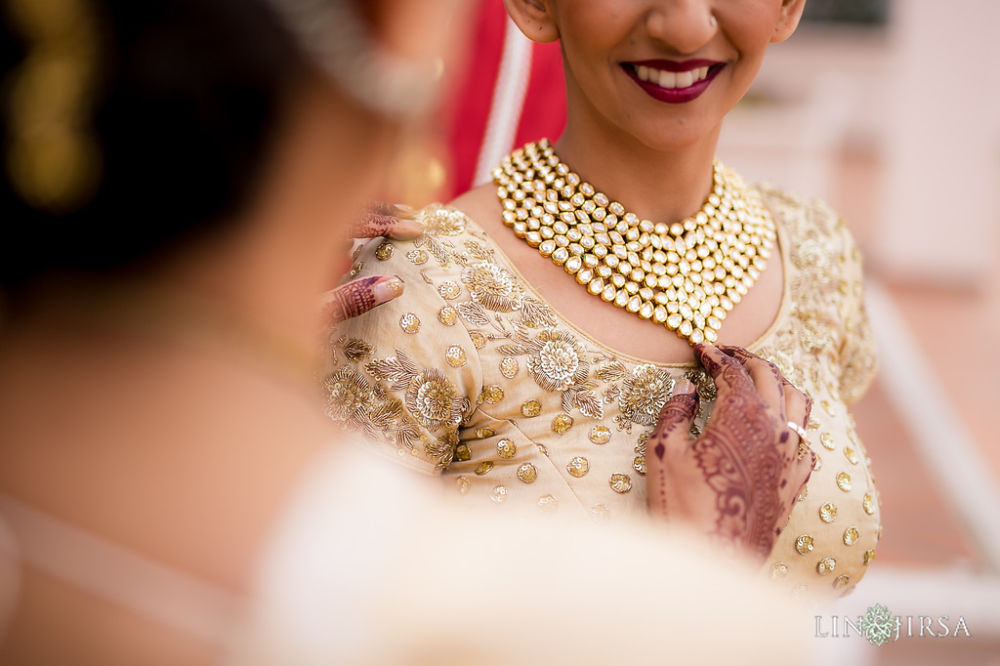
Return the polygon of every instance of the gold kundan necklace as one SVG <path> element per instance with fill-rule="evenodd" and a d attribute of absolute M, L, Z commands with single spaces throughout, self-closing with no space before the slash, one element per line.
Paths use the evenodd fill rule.
<path fill-rule="evenodd" d="M 740 177 L 716 160 L 714 164 L 713 188 L 702 208 L 693 216 L 671 224 L 640 219 L 583 180 L 556 156 L 548 139 L 528 144 L 509 155 L 493 173 L 506 225 L 544 256 L 561 266 L 592 294 L 673 331 L 692 345 L 705 341 L 716 342 L 724 318 L 749 290 L 766 266 L 775 238 L 774 225 L 756 190 L 749 189 Z"/>

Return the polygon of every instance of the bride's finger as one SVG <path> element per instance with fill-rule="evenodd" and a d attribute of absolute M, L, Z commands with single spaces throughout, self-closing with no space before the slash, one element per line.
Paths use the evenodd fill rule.
<path fill-rule="evenodd" d="M 693 384 L 686 380 L 680 380 L 675 384 L 671 398 L 663 405 L 656 427 L 646 441 L 647 481 L 647 498 L 649 507 L 654 513 L 666 516 L 669 509 L 666 499 L 666 466 L 668 461 L 683 453 L 691 443 L 690 429 L 698 409 L 698 395 Z"/>
<path fill-rule="evenodd" d="M 422 234 L 425 230 L 422 224 L 415 219 L 412 209 L 384 202 L 373 202 L 363 213 L 360 222 L 351 228 L 351 238 L 373 238 L 379 236 L 385 236 L 400 240 L 416 238 Z"/>
<path fill-rule="evenodd" d="M 748 372 L 756 387 L 758 392 L 770 409 L 776 413 L 783 424 L 786 420 L 786 406 L 782 375 L 775 365 L 753 354 L 744 348 L 731 346 L 719 346 L 720 350 L 739 361 Z"/>

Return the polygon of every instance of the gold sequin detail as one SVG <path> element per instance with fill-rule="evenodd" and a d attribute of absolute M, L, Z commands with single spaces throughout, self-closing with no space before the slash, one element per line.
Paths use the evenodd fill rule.
<path fill-rule="evenodd" d="M 812 551 L 814 547 L 814 537 L 807 535 L 801 535 L 795 539 L 795 548 L 798 553 L 802 555 Z"/>
<path fill-rule="evenodd" d="M 547 448 L 544 444 L 538 443 L 536 443 L 536 447 L 541 454 L 547 456 L 549 455 Z"/>
<path fill-rule="evenodd" d="M 375 255 L 378 260 L 384 261 L 391 258 L 394 250 L 394 245 L 390 242 L 386 240 L 378 246 L 375 251 Z"/>
<path fill-rule="evenodd" d="M 458 319 L 458 312 L 453 306 L 447 305 L 439 309 L 438 317 L 439 321 L 446 326 L 454 326 Z"/>
<path fill-rule="evenodd" d="M 446 357 L 446 361 L 451 367 L 458 368 L 467 364 L 467 357 L 465 351 L 459 345 L 452 345 L 447 348 L 445 356 Z"/>
<path fill-rule="evenodd" d="M 491 404 L 495 404 L 501 401 L 504 397 L 504 391 L 499 385 L 492 385 L 485 388 L 482 394 L 482 400 L 487 403 Z"/>
<path fill-rule="evenodd" d="M 349 277 L 353 278 L 357 276 L 363 268 L 364 266 L 363 262 L 355 262 L 352 266 L 349 272 Z"/>
<path fill-rule="evenodd" d="M 846 459 L 852 464 L 855 465 L 859 463 L 859 458 L 855 450 L 851 447 L 844 447 L 843 451 Z"/>
<path fill-rule="evenodd" d="M 836 567 L 836 560 L 832 557 L 826 557 L 819 561 L 817 565 L 817 572 L 821 575 L 828 575 L 834 571 Z"/>
<path fill-rule="evenodd" d="M 641 475 L 646 475 L 646 460 L 645 456 L 636 456 L 633 461 L 633 469 Z"/>
<path fill-rule="evenodd" d="M 503 438 L 497 444 L 497 454 L 500 458 L 509 459 L 515 457 L 517 450 L 516 444 L 511 439 Z"/>
<path fill-rule="evenodd" d="M 789 571 L 789 568 L 787 564 L 781 561 L 773 563 L 769 577 L 773 579 L 786 577 Z"/>
<path fill-rule="evenodd" d="M 400 328 L 407 334 L 415 334 L 419 331 L 421 323 L 418 317 L 413 313 L 404 313 L 399 321 Z"/>
<path fill-rule="evenodd" d="M 579 456 L 574 456 L 569 462 L 566 467 L 569 474 L 576 478 L 581 478 L 587 474 L 589 470 L 589 462 L 585 457 Z"/>
<path fill-rule="evenodd" d="M 552 431 L 558 434 L 563 434 L 570 430 L 575 420 L 570 416 L 566 414 L 559 414 L 552 420 L 551 427 Z"/>
<path fill-rule="evenodd" d="M 537 502 L 537 506 L 544 512 L 554 512 L 558 507 L 558 498 L 550 494 L 547 494 L 540 497 Z"/>
<path fill-rule="evenodd" d="M 590 431 L 588 437 L 593 444 L 600 445 L 608 443 L 611 437 L 611 431 L 608 427 L 601 425 L 595 425 Z"/>
<path fill-rule="evenodd" d="M 631 477 L 628 474 L 616 473 L 611 475 L 609 480 L 609 484 L 612 490 L 617 493 L 622 494 L 628 493 L 632 487 Z"/>
<path fill-rule="evenodd" d="M 521 406 L 521 411 L 522 415 L 529 418 L 538 416 L 541 412 L 541 406 L 539 401 L 535 400 L 531 400 L 524 402 Z"/>
<path fill-rule="evenodd" d="M 836 411 L 833 405 L 827 400 L 824 400 L 820 402 L 824 410 L 829 416 L 834 417 L 836 416 Z"/>
<path fill-rule="evenodd" d="M 822 459 L 820 455 L 814 451 L 814 458 L 815 458 L 813 467 L 813 471 L 818 472 L 822 467 L 823 463 Z"/>
<path fill-rule="evenodd" d="M 537 478 L 537 470 L 533 464 L 529 463 L 524 463 L 517 468 L 516 477 L 522 482 L 526 484 L 534 483 Z"/>
<path fill-rule="evenodd" d="M 843 534 L 843 543 L 848 546 L 854 545 L 858 540 L 860 536 L 859 530 L 853 526 L 846 529 Z"/>
<path fill-rule="evenodd" d="M 796 501 L 801 502 L 805 500 L 808 496 L 808 485 L 804 485 L 798 496 Z"/>
<path fill-rule="evenodd" d="M 507 499 L 508 492 L 507 488 L 501 484 L 497 484 L 492 490 L 490 495 L 490 499 L 494 502 L 498 504 L 503 502 Z"/>
<path fill-rule="evenodd" d="M 459 475 L 456 480 L 456 485 L 458 492 L 462 495 L 466 495 L 471 487 L 471 483 L 470 479 L 465 476 Z"/>
<path fill-rule="evenodd" d="M 834 589 L 842 589 L 846 587 L 849 583 L 849 576 L 843 574 L 838 576 L 837 576 L 833 583 Z"/>
<path fill-rule="evenodd" d="M 852 484 L 850 475 L 845 472 L 841 472 L 836 475 L 836 483 L 839 489 L 845 492 L 849 492 L 852 488 Z"/>
<path fill-rule="evenodd" d="M 416 265 L 421 265 L 427 262 L 429 258 L 429 254 L 423 249 L 414 249 L 407 253 L 407 259 L 412 263 Z"/>
<path fill-rule="evenodd" d="M 469 335 L 472 340 L 475 347 L 479 349 L 485 346 L 487 342 L 487 339 L 485 335 L 478 331 L 470 331 Z"/>
<path fill-rule="evenodd" d="M 480 439 L 484 439 L 489 438 L 495 436 L 496 432 L 491 428 L 487 427 L 483 427 L 476 430 L 476 438 Z"/>
<path fill-rule="evenodd" d="M 452 300 L 458 297 L 461 293 L 461 287 L 454 282 L 446 281 L 439 284 L 437 291 L 441 297 L 447 300 Z"/>
<path fill-rule="evenodd" d="M 869 549 L 864 552 L 863 559 L 863 564 L 868 565 L 875 557 L 875 549 Z"/>
<path fill-rule="evenodd" d="M 875 513 L 875 501 L 873 495 L 870 493 L 866 493 L 863 498 L 862 503 L 864 510 L 867 514 L 872 515 Z"/>
<path fill-rule="evenodd" d="M 512 380 L 517 374 L 519 370 L 519 364 L 516 358 L 510 357 L 504 357 L 499 364 L 500 373 L 505 377 Z"/>
<path fill-rule="evenodd" d="M 482 462 L 477 466 L 475 470 L 475 474 L 481 476 L 486 474 L 494 468 L 495 462 L 487 460 Z"/>
<path fill-rule="evenodd" d="M 831 450 L 835 449 L 834 438 L 829 432 L 823 432 L 820 437 L 820 442 L 826 449 Z"/>
<path fill-rule="evenodd" d="M 454 456 L 454 460 L 458 462 L 463 462 L 471 460 L 471 452 L 467 444 L 461 443 L 456 446 Z"/>
<path fill-rule="evenodd" d="M 831 523 L 836 519 L 838 512 L 837 506 L 832 503 L 824 503 L 819 509 L 819 514 L 822 521 L 827 523 Z"/>

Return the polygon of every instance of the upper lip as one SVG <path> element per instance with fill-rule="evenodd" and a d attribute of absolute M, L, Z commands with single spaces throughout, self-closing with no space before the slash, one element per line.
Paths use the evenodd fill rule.
<path fill-rule="evenodd" d="M 683 61 L 679 61 L 664 59 L 648 59 L 650 60 L 632 61 L 625 63 L 635 67 L 644 66 L 661 70 L 673 72 L 684 72 L 703 67 L 709 67 L 726 64 L 724 62 L 707 59 L 692 59 Z"/>

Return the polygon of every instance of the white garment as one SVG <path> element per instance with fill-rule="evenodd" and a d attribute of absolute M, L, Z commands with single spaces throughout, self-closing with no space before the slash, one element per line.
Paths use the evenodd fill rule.
<path fill-rule="evenodd" d="M 678 533 L 652 534 L 649 528 L 547 522 L 543 517 L 467 511 L 430 493 L 419 480 L 364 453 L 338 446 L 311 466 L 278 524 L 261 561 L 254 600 L 244 604 L 207 585 L 0 496 L 0 514 L 7 518 L 19 542 L 15 548 L 0 529 L 0 566 L 13 557 L 147 617 L 226 646 L 229 664 L 245 666 L 515 664 L 697 663 L 702 664 L 762 663 L 771 666 L 804 663 L 811 615 L 754 580 L 753 570 L 717 558 L 698 541 Z M 11 588 L 0 569 L 0 603 Z"/>

